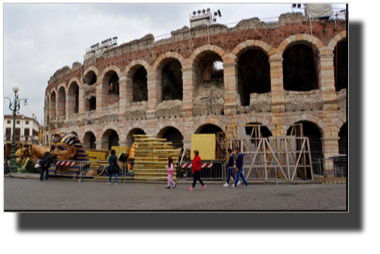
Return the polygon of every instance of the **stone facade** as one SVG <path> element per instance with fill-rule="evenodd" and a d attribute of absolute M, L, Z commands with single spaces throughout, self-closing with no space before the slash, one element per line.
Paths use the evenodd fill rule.
<path fill-rule="evenodd" d="M 182 134 L 184 146 L 190 147 L 191 134 L 197 133 L 205 124 L 214 124 L 225 132 L 227 124 L 236 124 L 240 118 L 241 123 L 262 123 L 273 133 L 277 124 L 281 124 L 283 133 L 293 124 L 299 121 L 307 121 L 316 125 L 321 133 L 324 158 L 338 154 L 338 136 L 340 128 L 346 121 L 345 90 L 336 92 L 334 80 L 334 49 L 338 42 L 346 39 L 346 21 L 317 21 L 312 21 L 313 35 L 310 35 L 310 23 L 299 13 L 288 13 L 280 16 L 278 23 L 265 23 L 256 18 L 242 21 L 232 29 L 218 24 L 211 25 L 208 32 L 207 27 L 201 26 L 190 29 L 186 27 L 171 33 L 171 38 L 154 42 L 152 35 L 106 50 L 102 49 L 86 55 L 83 66 L 75 62 L 71 69 L 67 66 L 57 71 L 49 80 L 45 93 L 45 105 L 50 105 L 45 111 L 45 121 L 51 135 L 56 132 L 75 132 L 81 141 L 87 140 L 89 131 L 95 135 L 97 149 L 108 149 L 108 138 L 112 129 L 119 135 L 119 144 L 131 144 L 133 134 L 138 128 L 150 135 L 158 135 L 163 128 L 174 127 Z M 318 84 L 319 90 L 303 91 L 285 91 L 283 79 L 283 53 L 290 47 L 302 44 L 314 49 L 316 57 Z M 261 50 L 268 58 L 270 69 L 270 92 L 262 94 L 250 94 L 250 106 L 241 107 L 238 90 L 239 78 L 239 58 L 246 50 Z M 163 101 L 163 70 L 170 61 L 178 61 L 181 67 L 181 73 L 174 74 L 182 78 L 182 100 L 171 100 Z M 214 60 L 223 62 L 223 77 L 217 87 L 211 87 L 212 81 L 208 83 L 202 82 L 202 66 Z M 147 75 L 147 101 L 136 102 L 133 98 L 134 74 L 140 68 L 145 68 Z M 110 93 L 110 80 L 116 74 L 118 78 L 118 92 Z M 89 111 L 89 97 L 96 97 L 96 109 Z M 79 89 L 77 106 L 75 100 L 76 85 Z"/>

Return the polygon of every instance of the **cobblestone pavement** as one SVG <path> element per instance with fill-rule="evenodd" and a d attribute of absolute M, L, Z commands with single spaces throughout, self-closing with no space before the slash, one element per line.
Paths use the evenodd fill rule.
<path fill-rule="evenodd" d="M 93 182 L 87 181 L 79 183 L 77 181 L 61 180 L 40 181 L 35 179 L 5 178 L 4 179 L 4 207 L 5 211 L 20 210 L 346 210 L 346 184 L 332 185 L 313 184 L 283 185 L 250 185 L 247 189 L 240 185 L 236 188 L 224 187 L 220 184 L 208 184 L 206 189 L 201 191 L 199 182 L 195 187 L 195 191 L 186 191 L 191 183 L 181 183 L 174 189 L 165 189 L 166 184 L 150 183 L 130 183 L 114 185 L 109 185 L 104 182 Z"/>

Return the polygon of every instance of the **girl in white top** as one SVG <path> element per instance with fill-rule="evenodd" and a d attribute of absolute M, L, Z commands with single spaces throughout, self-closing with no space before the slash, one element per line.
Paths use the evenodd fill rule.
<path fill-rule="evenodd" d="M 172 179 L 174 171 L 174 165 L 171 157 L 169 157 L 168 160 L 168 166 L 165 167 L 168 169 L 168 187 L 167 185 L 166 189 L 170 189 L 170 181 L 173 185 L 173 190 L 176 186 L 176 184 Z"/>

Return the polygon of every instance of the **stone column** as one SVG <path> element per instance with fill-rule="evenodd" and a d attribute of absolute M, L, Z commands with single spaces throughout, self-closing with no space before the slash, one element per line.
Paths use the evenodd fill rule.
<path fill-rule="evenodd" d="M 69 116 L 73 114 L 75 114 L 75 94 L 67 94 L 66 97 L 66 118 L 64 119 L 68 120 Z"/>
<path fill-rule="evenodd" d="M 331 172 L 333 175 L 333 171 L 334 169 L 332 160 L 326 160 L 328 159 L 338 154 L 339 154 L 339 137 L 323 137 L 321 138 L 322 142 L 322 150 L 324 157 L 324 159 L 326 159 L 323 166 L 324 168 L 324 172 Z"/>
<path fill-rule="evenodd" d="M 101 150 L 107 150 L 110 148 L 108 147 L 109 143 L 108 140 L 103 140 L 99 141 L 95 141 L 96 147 L 96 149 Z"/>
<path fill-rule="evenodd" d="M 270 67 L 271 87 L 272 101 L 271 106 L 272 118 L 272 122 L 274 125 L 281 124 L 283 125 L 285 122 L 285 100 L 283 80 L 283 65 L 282 67 L 283 58 L 279 58 L 275 59 L 269 59 Z"/>
<path fill-rule="evenodd" d="M 182 113 L 184 117 L 192 117 L 193 115 L 192 109 L 193 105 L 193 96 L 195 92 L 195 86 L 196 82 L 195 79 L 196 75 L 193 70 L 193 66 L 184 66 L 182 70 L 183 86 L 183 96 Z"/>
<path fill-rule="evenodd" d="M 79 104 L 78 111 L 78 120 L 81 119 L 82 119 L 82 115 L 85 111 L 85 101 L 86 101 L 84 97 L 84 94 L 83 87 L 82 85 L 79 89 L 79 93 L 78 104 Z"/>
<path fill-rule="evenodd" d="M 132 91 L 128 91 L 127 86 L 128 88 L 128 78 L 130 83 L 131 82 L 129 77 L 123 76 L 119 78 L 119 115 L 124 115 L 124 112 L 126 108 L 130 101 L 131 94 L 129 93 Z"/>
<path fill-rule="evenodd" d="M 106 94 L 104 91 L 104 85 L 97 85 L 96 88 L 96 117 L 99 118 L 100 118 L 102 111 L 102 107 L 106 106 L 106 96 L 108 96 L 108 93 Z M 108 90 L 106 91 L 108 92 Z"/>
<path fill-rule="evenodd" d="M 127 137 L 126 140 L 126 146 L 132 147 L 133 143 L 133 137 Z"/>
<path fill-rule="evenodd" d="M 147 119 L 152 121 L 155 117 L 155 113 L 156 107 L 162 100 L 162 94 L 161 87 L 162 75 L 151 72 L 148 72 L 147 79 L 148 98 L 148 102 Z"/>
<path fill-rule="evenodd" d="M 319 88 L 322 92 L 323 104 L 323 111 L 335 111 L 336 113 L 337 107 L 337 101 L 334 83 L 334 64 L 333 66 L 334 57 L 333 52 L 325 47 L 321 48 L 317 64 L 318 68 Z"/>
<path fill-rule="evenodd" d="M 237 103 L 236 101 L 237 97 L 237 88 L 238 84 L 237 71 L 238 65 L 239 64 L 235 63 L 235 59 L 224 59 L 223 61 L 224 73 L 224 85 L 225 89 L 224 108 L 224 115 L 236 115 L 236 111 Z"/>

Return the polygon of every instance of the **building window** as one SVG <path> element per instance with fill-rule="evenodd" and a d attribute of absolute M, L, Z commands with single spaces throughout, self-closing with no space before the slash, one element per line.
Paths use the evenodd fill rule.
<path fill-rule="evenodd" d="M 10 141 L 11 139 L 11 128 L 6 128 L 6 141 Z"/>
<path fill-rule="evenodd" d="M 20 121 L 15 122 L 18 124 L 20 124 Z"/>
<path fill-rule="evenodd" d="M 10 124 L 12 122 L 9 120 L 7 120 L 7 124 Z"/>
<path fill-rule="evenodd" d="M 16 141 L 20 141 L 20 128 L 15 128 L 15 139 Z"/>
<path fill-rule="evenodd" d="M 26 125 L 30 124 L 29 123 L 29 121 L 26 121 Z"/>

